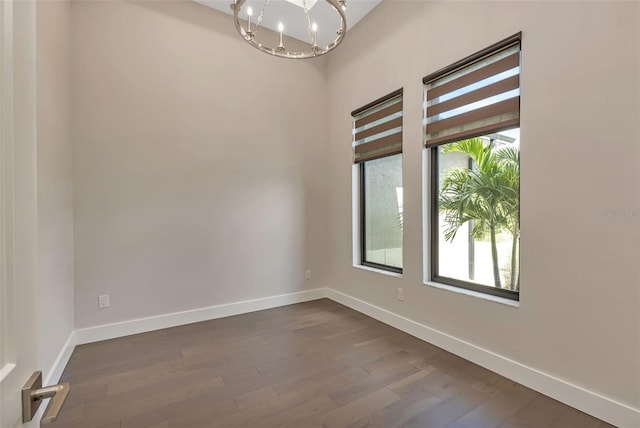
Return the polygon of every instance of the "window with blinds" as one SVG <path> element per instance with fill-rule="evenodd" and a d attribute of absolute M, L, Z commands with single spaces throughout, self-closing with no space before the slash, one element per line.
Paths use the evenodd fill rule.
<path fill-rule="evenodd" d="M 403 260 L 403 204 L 402 159 L 403 93 L 401 89 L 352 112 L 353 124 L 354 176 L 357 180 L 358 186 L 354 196 L 358 209 L 354 214 L 354 225 L 357 223 L 358 237 L 354 242 L 355 264 L 402 274 Z"/>
<path fill-rule="evenodd" d="M 402 153 L 403 94 L 401 89 L 352 112 L 353 119 L 354 161 L 356 163 Z"/>
<path fill-rule="evenodd" d="M 521 35 L 519 33 L 423 78 L 424 90 L 425 145 L 429 152 L 429 226 L 427 280 L 455 286 L 514 300 L 519 300 L 520 278 L 520 79 Z"/>
<path fill-rule="evenodd" d="M 426 146 L 431 147 L 519 126 L 520 118 L 520 46 L 521 34 L 519 33 L 462 61 L 423 78 L 426 94 Z"/>

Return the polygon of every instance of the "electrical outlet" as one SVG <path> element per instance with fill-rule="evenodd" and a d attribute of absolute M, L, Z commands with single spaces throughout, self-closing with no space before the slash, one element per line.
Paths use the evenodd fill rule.
<path fill-rule="evenodd" d="M 98 296 L 98 308 L 101 309 L 109 308 L 110 304 L 109 299 L 109 295 L 102 295 Z"/>
<path fill-rule="evenodd" d="M 310 280 L 311 278 L 311 269 L 307 269 L 306 271 L 305 269 L 305 278 L 306 280 Z"/>
<path fill-rule="evenodd" d="M 397 288 L 397 299 L 400 301 L 404 301 L 404 289 L 402 288 Z"/>

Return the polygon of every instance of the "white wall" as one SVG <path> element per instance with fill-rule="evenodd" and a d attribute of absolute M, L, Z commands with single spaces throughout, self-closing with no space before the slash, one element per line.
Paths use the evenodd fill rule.
<path fill-rule="evenodd" d="M 326 187 L 325 181 L 326 131 L 326 60 L 288 61 L 261 54 L 240 39 L 229 16 L 189 1 L 163 2 L 72 2 L 72 70 L 75 208 L 75 295 L 76 329 L 91 326 L 310 289 L 325 283 Z M 96 298 L 103 293 L 111 296 L 111 308 L 98 311 Z M 312 268 L 313 280 L 304 281 L 304 268 Z"/>
<path fill-rule="evenodd" d="M 71 6 L 70 1 L 43 0 L 36 3 L 36 38 L 37 172 L 38 217 L 38 303 L 39 367 L 44 370 L 45 379 L 74 328 L 73 265 L 73 195 L 70 120 L 70 28 Z"/>
<path fill-rule="evenodd" d="M 330 285 L 338 290 L 518 362 L 633 407 L 640 408 L 640 270 L 640 155 L 638 142 L 640 109 L 639 60 L 639 3 L 628 2 L 434 2 L 392 1 L 383 3 L 358 25 L 329 59 L 329 168 L 326 175 L 330 192 Z M 521 298 L 519 308 L 423 285 L 422 162 L 422 77 L 519 31 L 523 32 L 521 86 L 522 193 Z M 398 279 L 352 267 L 351 122 L 350 111 L 392 91 L 404 86 L 404 276 Z M 396 301 L 396 287 L 405 288 L 405 302 Z M 606 216 L 607 211 L 626 211 L 628 215 L 619 218 Z"/>

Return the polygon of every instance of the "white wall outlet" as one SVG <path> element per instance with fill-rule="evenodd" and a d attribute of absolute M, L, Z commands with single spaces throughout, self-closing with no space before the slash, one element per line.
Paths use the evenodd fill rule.
<path fill-rule="evenodd" d="M 306 280 L 310 280 L 311 278 L 311 269 L 307 269 L 306 271 L 305 269 L 305 278 Z"/>
<path fill-rule="evenodd" d="M 101 309 L 108 308 L 110 305 L 109 299 L 109 295 L 102 295 L 98 296 L 98 308 Z"/>
<path fill-rule="evenodd" d="M 400 301 L 404 301 L 404 289 L 402 288 L 397 288 L 397 299 Z"/>

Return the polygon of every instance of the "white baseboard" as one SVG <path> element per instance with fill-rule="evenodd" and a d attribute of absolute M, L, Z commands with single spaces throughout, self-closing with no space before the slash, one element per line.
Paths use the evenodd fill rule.
<path fill-rule="evenodd" d="M 73 332 L 49 373 L 46 384 L 57 383 L 76 344 L 84 344 L 198 322 L 324 298 L 328 298 L 439 347 L 575 408 L 622 428 L 640 428 L 640 410 L 624 404 L 495 353 L 384 309 L 330 288 L 320 288 L 311 290 L 184 311 L 77 330 Z"/>
<path fill-rule="evenodd" d="M 44 373 L 44 385 L 48 385 L 57 384 L 77 344 L 76 331 L 72 331 L 69 336 L 66 342 L 60 351 L 51 368 Z"/>
<path fill-rule="evenodd" d="M 56 359 L 48 371 L 43 372 L 43 385 L 47 386 L 59 383 L 61 377 L 77 344 L 77 339 L 76 332 L 74 329 L 70 334 L 67 340 L 61 349 Z M 47 406 L 41 406 L 34 415 L 33 418 L 34 421 L 40 421 Z"/>
<path fill-rule="evenodd" d="M 539 392 L 591 415 L 622 428 L 640 428 L 640 410 L 626 405 L 606 397 L 507 358 L 480 347 L 424 325 L 333 289 L 327 288 L 325 293 L 328 298 L 439 347 Z"/>
<path fill-rule="evenodd" d="M 207 307 L 143 318 L 110 324 L 80 329 L 76 330 L 77 338 L 77 344 L 84 344 L 162 329 L 172 327 L 246 313 L 297 303 L 320 299 L 325 297 L 325 288 L 316 289 L 280 295 Z"/>

